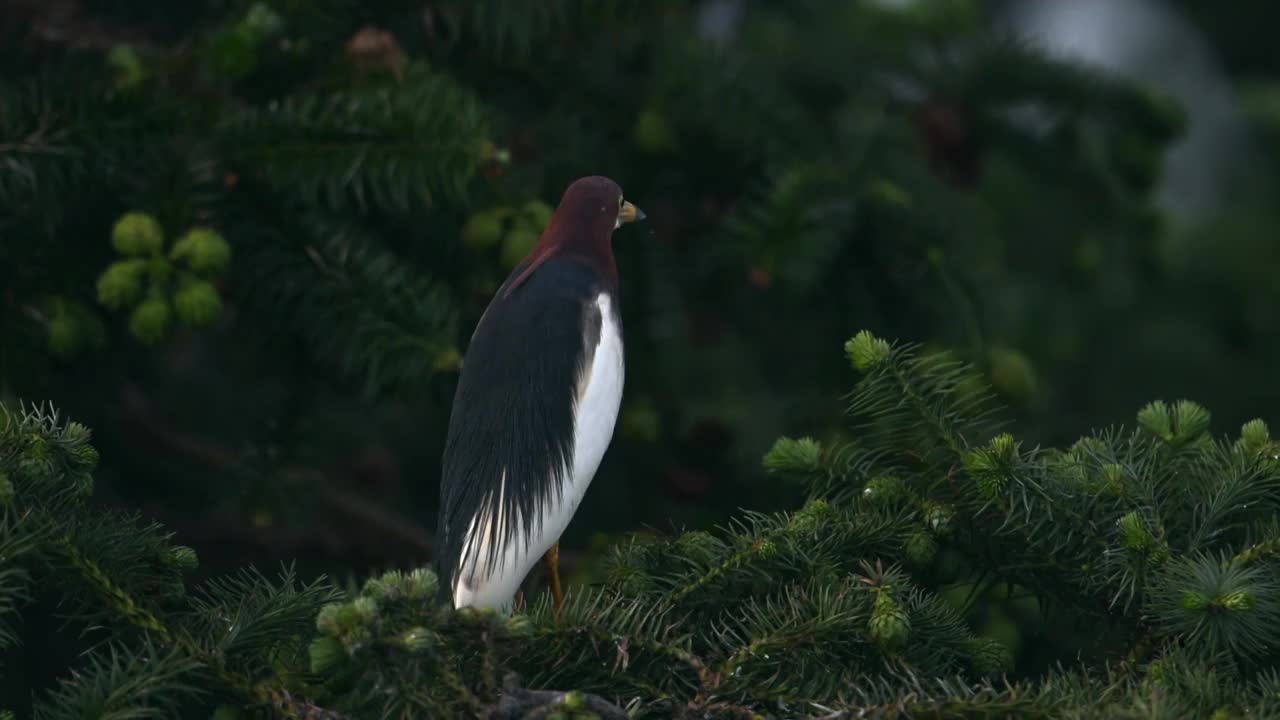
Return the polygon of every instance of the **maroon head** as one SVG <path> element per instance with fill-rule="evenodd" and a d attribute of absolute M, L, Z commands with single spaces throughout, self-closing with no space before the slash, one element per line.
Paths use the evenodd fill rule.
<path fill-rule="evenodd" d="M 624 199 L 619 185 L 611 179 L 603 176 L 587 176 L 574 181 L 565 191 L 549 223 L 527 257 L 524 269 L 508 287 L 508 294 L 534 269 L 545 260 L 557 254 L 578 256 L 588 260 L 602 273 L 609 276 L 617 276 L 611 242 L 613 231 L 625 224 L 645 219 L 645 214 L 632 204 Z"/>
<path fill-rule="evenodd" d="M 546 230 L 547 234 L 564 234 L 560 242 L 570 242 L 580 237 L 597 242 L 608 242 L 613 231 L 623 224 L 643 219 L 645 214 L 625 200 L 620 186 L 609 178 L 601 176 L 587 176 L 579 179 L 570 184 L 564 193 L 550 224 Z"/>

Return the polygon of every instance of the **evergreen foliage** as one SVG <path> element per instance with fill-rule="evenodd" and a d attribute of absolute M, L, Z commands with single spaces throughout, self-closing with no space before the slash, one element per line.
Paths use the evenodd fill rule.
<path fill-rule="evenodd" d="M 690 443 L 698 416 L 710 416 L 737 437 L 759 439 L 833 413 L 820 392 L 840 371 L 818 351 L 855 321 L 960 349 L 1027 413 L 1063 400 L 1046 396 L 1084 364 L 1029 339 L 1046 308 L 1022 296 L 1040 261 L 1013 251 L 1025 230 L 1019 208 L 1040 207 L 1054 230 L 1043 239 L 1054 261 L 1088 250 L 1092 269 L 1058 287 L 1083 316 L 1099 312 L 1100 268 L 1143 268 L 1159 228 L 1145 197 L 1163 150 L 1183 125 L 1178 110 L 1142 87 L 1043 57 L 984 31 L 978 6 L 964 1 L 891 10 L 870 2 L 796 2 L 751 8 L 721 36 L 705 29 L 705 2 L 506 2 L 231 2 L 216 8 L 156 3 L 130 8 L 77 0 L 79 25 L 7 45 L 0 94 L 0 203 L 9 210 L 0 255 L 4 349 L 0 356 L 0 394 L 51 399 L 101 427 L 111 421 L 109 386 L 127 370 L 144 391 L 183 381 L 169 363 L 186 353 L 222 369 L 222 379 L 201 381 L 266 424 L 285 428 L 299 397 L 327 387 L 333 401 L 308 400 L 314 410 L 345 412 L 344 402 L 415 400 L 416 425 L 441 424 L 468 330 L 507 271 L 535 240 L 545 211 L 575 176 L 609 173 L 650 212 L 652 233 L 619 244 L 631 366 L 625 428 L 647 428 L 621 441 L 667 465 L 690 463 L 671 448 Z M 286 459 L 305 458 L 335 438 L 231 429 L 221 434 Z M 752 472 L 750 442 L 715 451 L 694 470 L 721 480 Z M 759 375 L 779 379 L 758 402 L 793 406 L 786 416 L 738 412 L 726 399 Z M 719 358 L 740 345 L 757 346 L 800 313 L 809 327 L 726 373 Z M 178 400 L 161 407 L 199 425 L 205 405 Z M 1023 104 L 1042 109 L 1045 122 L 1021 123 L 1010 110 Z M 946 38 L 948 53 L 923 53 L 927 38 Z M 737 491 L 719 490 L 712 505 L 728 511 Z M 1027 308 L 1020 318 L 985 312 L 990 307 Z M 1037 425 L 1053 435 L 1057 414 L 1043 413 Z M 1049 169 L 1055 187 L 1027 180 Z M 664 341 L 684 326 L 689 343 Z M 653 507 L 646 520 L 666 517 L 672 509 Z"/>
<path fill-rule="evenodd" d="M 771 474 L 803 488 L 810 498 L 793 512 L 745 513 L 726 526 L 667 537 L 634 536 L 612 548 L 605 583 L 572 589 L 559 616 L 543 592 L 510 616 L 441 606 L 431 570 L 387 571 L 345 591 L 324 580 L 301 584 L 288 569 L 275 581 L 251 569 L 188 588 L 182 576 L 196 565 L 195 553 L 134 515 L 102 514 L 86 502 L 97 458 L 87 429 L 46 409 L 6 410 L 0 433 L 0 476 L 5 483 L 1 544 L 7 560 L 0 591 L 6 647 L 24 640 L 23 619 L 39 607 L 34 588 L 59 587 L 55 611 L 67 629 L 77 628 L 87 654 L 36 699 L 35 717 L 216 715 L 265 710 L 279 717 L 529 717 L 526 712 L 562 712 L 564 717 L 1270 717 L 1276 714 L 1280 584 L 1276 584 L 1280 446 L 1258 420 L 1231 437 L 1212 436 L 1208 410 L 1188 400 L 1142 407 L 1135 428 L 1096 430 L 1067 448 L 1029 447 L 998 427 L 999 412 L 971 366 L 861 332 L 844 347 L 858 378 L 847 400 L 851 439 L 835 445 L 783 437 L 763 459 Z M 1052 667 L 1017 668 L 1012 648 L 975 630 L 944 590 L 965 576 L 1019 588 L 1035 599 L 1045 624 L 1070 623 L 1086 642 L 1080 652 L 1058 644 Z"/>
<path fill-rule="evenodd" d="M 1154 209 L 1149 193 L 1187 122 L 1169 99 L 1107 73 L 1058 61 L 988 31 L 986 6 L 969 0 L 726 2 L 699 0 L 234 0 L 216 3 L 61 1 L 0 8 L 0 454 L 0 717 L 234 717 L 255 712 L 317 718 L 630 711 L 637 716 L 1267 717 L 1276 713 L 1276 442 L 1250 413 L 1280 401 L 1280 385 L 1262 382 L 1280 360 L 1272 183 L 1201 228 L 1177 227 Z M 574 559 L 569 604 L 557 621 L 539 594 L 514 618 L 449 613 L 430 603 L 430 528 L 449 401 L 470 331 L 501 279 L 535 241 L 567 181 L 595 172 L 615 177 L 651 222 L 618 243 L 629 381 L 616 439 L 564 547 L 592 546 Z M 1134 428 L 1106 427 L 1073 443 L 1080 429 L 1130 416 L 1150 392 L 1191 388 L 1239 438 L 1211 437 L 1208 411 L 1186 400 L 1143 406 Z M 1246 94 L 1264 162 L 1276 161 L 1277 91 L 1257 79 Z M 1245 70 L 1275 63 L 1256 22 L 1235 22 L 1228 59 Z M 831 395 L 851 366 L 861 375 L 843 417 Z M 832 354 L 851 326 L 923 341 L 908 348 L 863 333 Z M 319 575 L 373 577 L 348 587 Z M 607 537 L 655 524 L 660 532 Z"/>

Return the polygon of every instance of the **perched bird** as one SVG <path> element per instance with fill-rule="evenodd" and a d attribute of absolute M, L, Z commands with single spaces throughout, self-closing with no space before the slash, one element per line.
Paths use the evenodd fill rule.
<path fill-rule="evenodd" d="M 558 571 L 558 542 L 588 488 L 611 440 L 621 400 L 624 377 L 623 339 L 618 296 L 618 276 L 612 248 L 612 234 L 621 225 L 645 218 L 643 213 L 623 198 L 619 185 L 609 178 L 591 175 L 570 183 L 537 243 L 509 275 L 484 311 L 467 348 L 452 408 L 443 460 L 438 529 L 438 569 L 443 591 L 450 595 L 454 607 L 490 608 L 509 614 L 521 583 L 540 558 L 545 561 L 557 614 L 563 603 Z"/>

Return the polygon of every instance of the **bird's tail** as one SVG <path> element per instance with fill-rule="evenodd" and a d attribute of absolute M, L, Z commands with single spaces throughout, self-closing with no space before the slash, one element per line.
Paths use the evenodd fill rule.
<path fill-rule="evenodd" d="M 442 529 L 437 535 L 432 565 L 438 579 L 437 587 L 437 602 L 446 603 L 453 607 L 453 576 L 456 571 L 456 559 L 448 552 L 449 544 Z"/>

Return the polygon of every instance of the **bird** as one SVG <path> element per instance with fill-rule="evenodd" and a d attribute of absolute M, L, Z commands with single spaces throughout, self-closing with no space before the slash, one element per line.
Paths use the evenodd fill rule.
<path fill-rule="evenodd" d="M 559 540 L 580 504 L 610 444 L 621 403 L 625 370 L 618 273 L 612 246 L 614 230 L 645 218 L 645 213 L 625 199 L 617 181 L 598 175 L 578 178 L 568 185 L 549 221 L 530 251 L 510 272 L 481 315 L 465 351 L 451 409 L 441 464 L 437 568 L 441 590 L 456 608 L 490 609 L 509 616 L 523 580 L 541 558 L 545 566 L 557 617 L 564 603 L 559 574 Z"/>

